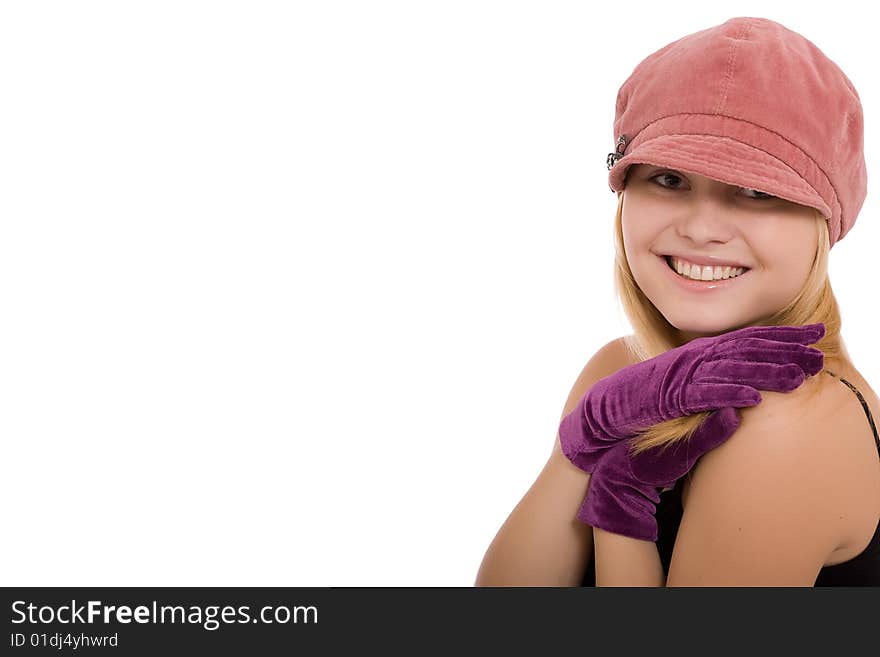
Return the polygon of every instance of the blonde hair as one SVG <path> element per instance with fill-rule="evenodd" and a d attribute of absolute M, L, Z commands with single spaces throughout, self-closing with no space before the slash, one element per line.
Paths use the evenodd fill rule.
<path fill-rule="evenodd" d="M 829 234 L 825 217 L 815 210 L 815 223 L 818 237 L 816 250 L 810 272 L 801 290 L 790 303 L 773 315 L 753 325 L 760 326 L 783 325 L 797 326 L 821 322 L 825 324 L 826 334 L 819 342 L 809 346 L 824 352 L 826 368 L 839 368 L 847 359 L 840 334 L 841 317 L 828 275 Z M 686 343 L 676 327 L 671 325 L 644 294 L 634 279 L 625 255 L 622 227 L 623 192 L 619 192 L 615 224 L 615 259 L 614 280 L 615 292 L 634 331 L 633 335 L 624 337 L 624 343 L 631 356 L 638 361 L 648 360 Z M 631 441 L 631 453 L 636 454 L 652 448 L 666 448 L 681 440 L 688 440 L 713 411 L 707 411 L 658 423 L 640 430 Z"/>

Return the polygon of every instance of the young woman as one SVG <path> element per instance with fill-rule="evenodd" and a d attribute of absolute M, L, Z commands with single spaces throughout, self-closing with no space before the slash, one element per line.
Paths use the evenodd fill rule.
<path fill-rule="evenodd" d="M 615 288 L 635 333 L 603 345 L 584 367 L 566 400 L 554 449 L 542 472 L 500 529 L 481 563 L 475 585 L 556 586 L 789 586 L 880 585 L 880 441 L 874 421 L 880 401 L 851 360 L 842 342 L 840 313 L 828 277 L 829 251 L 852 228 L 867 193 L 861 101 L 849 78 L 810 41 L 772 20 L 736 18 L 673 42 L 642 60 L 618 92 L 615 122 L 616 149 L 608 155 L 609 185 L 617 195 Z"/>

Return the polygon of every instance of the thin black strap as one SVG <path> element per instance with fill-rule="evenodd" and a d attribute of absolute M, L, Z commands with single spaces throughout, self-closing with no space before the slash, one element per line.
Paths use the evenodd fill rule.
<path fill-rule="evenodd" d="M 843 377 L 840 377 L 828 370 L 822 370 L 841 381 L 851 389 L 857 396 L 868 418 L 875 440 L 878 445 L 878 451 L 880 451 L 880 440 L 875 423 L 869 408 L 864 398 L 858 389 Z"/>

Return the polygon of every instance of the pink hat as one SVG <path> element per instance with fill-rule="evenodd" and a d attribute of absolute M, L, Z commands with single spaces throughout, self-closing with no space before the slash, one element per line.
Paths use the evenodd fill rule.
<path fill-rule="evenodd" d="M 853 225 L 867 195 L 867 176 L 863 150 L 863 115 L 859 95 L 843 71 L 806 38 L 767 18 L 737 17 L 719 25 L 683 37 L 654 52 L 638 64 L 618 91 L 614 127 L 616 151 L 608 154 L 609 184 L 614 193 L 623 189 L 629 165 L 640 162 L 694 172 L 728 184 L 746 187 L 820 210 L 828 220 L 831 246 L 844 237 Z"/>

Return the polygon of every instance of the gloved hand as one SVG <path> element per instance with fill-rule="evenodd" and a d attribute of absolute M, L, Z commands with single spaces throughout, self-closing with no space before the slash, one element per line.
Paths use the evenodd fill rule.
<path fill-rule="evenodd" d="M 587 391 L 578 404 L 561 422 L 559 432 L 562 451 L 573 464 L 585 472 L 591 473 L 604 452 L 643 429 L 666 420 L 709 410 L 755 406 L 761 401 L 760 389 L 786 393 L 800 386 L 808 375 L 816 375 L 824 365 L 823 351 L 806 346 L 820 340 L 825 334 L 824 323 L 801 326 L 767 326 L 747 327 L 717 336 L 698 338 L 653 358 L 624 368 L 598 381 Z"/>
<path fill-rule="evenodd" d="M 613 533 L 643 540 L 657 541 L 658 529 L 655 512 L 660 499 L 659 490 L 667 486 L 673 486 L 678 479 L 691 470 L 699 457 L 722 443 L 734 434 L 741 420 L 733 407 L 727 407 L 713 412 L 690 438 L 679 441 L 666 448 L 653 448 L 633 456 L 629 454 L 632 438 L 617 442 L 603 454 L 591 475 L 585 500 L 576 516 L 580 521 Z"/>

